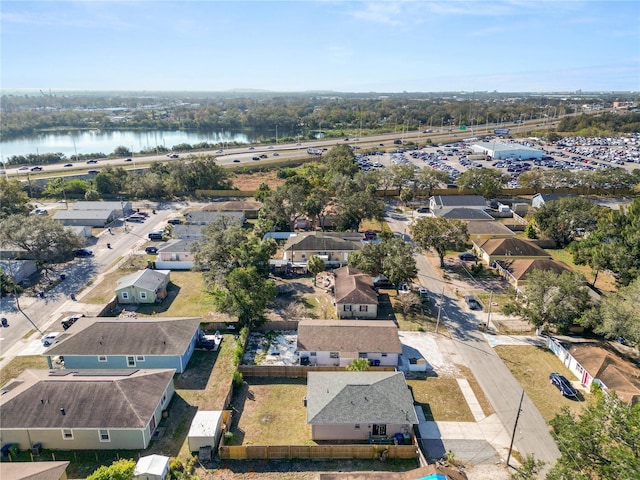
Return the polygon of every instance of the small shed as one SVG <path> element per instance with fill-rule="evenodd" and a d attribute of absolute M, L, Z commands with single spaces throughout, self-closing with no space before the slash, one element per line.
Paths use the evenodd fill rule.
<path fill-rule="evenodd" d="M 134 470 L 134 480 L 164 480 L 168 477 L 169 471 L 169 457 L 154 454 L 142 457 L 138 461 Z"/>
<path fill-rule="evenodd" d="M 197 452 L 203 447 L 210 447 L 214 450 L 217 446 L 220 438 L 222 422 L 222 411 L 198 411 L 194 417 L 189 430 L 188 436 L 189 452 Z"/>

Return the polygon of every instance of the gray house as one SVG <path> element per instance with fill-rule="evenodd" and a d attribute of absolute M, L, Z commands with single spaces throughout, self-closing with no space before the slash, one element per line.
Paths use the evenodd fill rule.
<path fill-rule="evenodd" d="M 66 226 L 77 226 L 104 227 L 109 223 L 117 218 L 115 211 L 110 209 L 98 210 L 80 210 L 72 209 L 70 210 L 57 210 L 52 219 Z"/>
<path fill-rule="evenodd" d="M 164 411 L 168 406 L 174 392 L 173 378 L 174 370 L 85 371 L 78 372 L 63 370 L 25 370 L 21 375 L 4 386 L 0 401 L 0 440 L 2 444 L 17 443 L 21 450 L 30 449 L 33 444 L 40 443 L 43 449 L 74 450 L 141 450 L 147 448 Z"/>
<path fill-rule="evenodd" d="M 307 379 L 307 424 L 311 425 L 313 440 L 367 440 L 393 437 L 400 433 L 405 439 L 410 438 L 410 433 L 413 425 L 419 423 L 413 405 L 413 399 L 402 372 L 309 372 Z"/>
<path fill-rule="evenodd" d="M 52 357 L 63 356 L 66 369 L 133 369 L 137 368 L 154 369 L 173 369 L 178 373 L 184 372 L 195 348 L 200 332 L 200 318 L 179 319 L 170 318 L 137 319 L 95 318 L 85 317 L 75 323 L 59 337 L 59 341 L 46 350 L 50 366 Z"/>
<path fill-rule="evenodd" d="M 167 287 L 170 281 L 170 271 L 166 270 L 157 270 L 145 269 L 121 278 L 117 282 L 115 293 L 120 304 L 129 304 L 154 303 L 163 300 L 167 294 Z"/>
<path fill-rule="evenodd" d="M 298 323 L 297 349 L 301 363 L 316 366 L 347 366 L 355 359 L 364 358 L 374 365 L 391 366 L 396 367 L 402 350 L 397 327 L 393 321 L 339 320 L 303 320 Z"/>
<path fill-rule="evenodd" d="M 228 212 L 206 211 L 195 211 L 184 214 L 185 218 L 188 224 L 197 225 L 204 225 L 212 223 L 223 217 L 227 218 L 228 225 L 233 225 L 242 226 L 246 220 L 244 213 L 240 212 Z"/>
<path fill-rule="evenodd" d="M 154 263 L 154 268 L 164 270 L 189 270 L 193 268 L 195 263 L 194 255 L 191 251 L 195 240 L 174 239 L 167 242 L 158 249 L 157 253 L 157 257 Z"/>
<path fill-rule="evenodd" d="M 471 208 L 483 210 L 487 208 L 486 200 L 481 195 L 436 195 L 429 198 L 429 207 L 432 212 L 435 210 L 443 208 L 453 208 L 458 207 Z"/>

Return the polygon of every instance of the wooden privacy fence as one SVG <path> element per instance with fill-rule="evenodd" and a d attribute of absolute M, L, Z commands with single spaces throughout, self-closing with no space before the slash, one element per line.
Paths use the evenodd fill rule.
<path fill-rule="evenodd" d="M 239 365 L 238 370 L 245 377 L 273 377 L 296 378 L 306 378 L 308 372 L 313 372 L 317 371 L 324 372 L 336 372 L 347 371 L 346 367 L 324 366 L 279 365 Z M 394 371 L 397 369 L 392 366 L 381 366 L 377 367 L 370 367 L 368 371 Z"/>
<path fill-rule="evenodd" d="M 219 446 L 219 457 L 224 460 L 246 460 L 261 459 L 265 460 L 288 459 L 341 459 L 364 458 L 374 459 L 384 457 L 391 459 L 408 459 L 417 458 L 417 447 L 413 445 L 367 445 L 284 445 L 262 446 L 258 445 L 250 446 Z"/>

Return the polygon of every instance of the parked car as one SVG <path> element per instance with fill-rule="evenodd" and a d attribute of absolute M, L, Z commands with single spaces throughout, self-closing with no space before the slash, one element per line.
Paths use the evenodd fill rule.
<path fill-rule="evenodd" d="M 75 251 L 75 256 L 78 257 L 88 257 L 93 256 L 93 252 L 91 250 L 87 249 L 79 249 Z"/>
<path fill-rule="evenodd" d="M 177 219 L 170 219 L 169 218 L 168 223 L 174 225 L 178 225 L 182 224 L 182 221 L 183 220 L 175 218 Z"/>
<path fill-rule="evenodd" d="M 142 215 L 138 214 L 133 214 L 129 216 L 124 220 L 131 222 L 142 223 L 145 221 L 146 217 Z"/>
<path fill-rule="evenodd" d="M 51 332 L 51 333 L 44 335 L 41 339 L 43 346 L 47 347 L 56 342 L 56 339 L 60 333 L 58 332 Z"/>
<path fill-rule="evenodd" d="M 393 287 L 393 284 L 388 278 L 381 276 L 374 278 L 373 283 L 374 287 L 381 288 L 386 288 Z"/>
<path fill-rule="evenodd" d="M 562 375 L 558 373 L 551 373 L 549 376 L 550 382 L 558 388 L 563 396 L 573 398 L 578 398 L 578 394 L 576 389 L 572 386 L 568 379 Z"/>
<path fill-rule="evenodd" d="M 145 252 L 148 254 L 152 254 L 153 255 L 157 254 L 158 248 L 159 247 L 153 246 L 148 246 L 145 248 Z"/>
<path fill-rule="evenodd" d="M 166 232 L 162 231 L 158 231 L 154 232 L 150 232 L 148 235 L 149 240 L 155 241 L 160 240 L 164 240 L 167 236 Z"/>
<path fill-rule="evenodd" d="M 429 207 L 420 207 L 416 209 L 417 214 L 418 213 L 429 213 L 430 210 Z"/>
<path fill-rule="evenodd" d="M 78 313 L 80 314 L 75 314 L 67 317 L 62 320 L 61 323 L 63 329 L 66 330 L 70 327 L 79 319 L 85 316 L 84 314 Z"/>
<path fill-rule="evenodd" d="M 471 310 L 480 310 L 481 306 L 477 299 L 474 296 L 470 295 L 466 295 L 465 294 L 464 299 L 466 303 Z"/>
<path fill-rule="evenodd" d="M 473 261 L 477 259 L 476 255 L 470 252 L 466 252 L 459 254 L 459 259 L 465 261 Z"/>
<path fill-rule="evenodd" d="M 364 237 L 366 241 L 375 240 L 377 237 L 377 232 L 372 231 L 368 231 L 364 233 Z"/>
<path fill-rule="evenodd" d="M 1 323 L 2 327 L 9 327 L 8 319 L 4 317 L 1 318 Z"/>

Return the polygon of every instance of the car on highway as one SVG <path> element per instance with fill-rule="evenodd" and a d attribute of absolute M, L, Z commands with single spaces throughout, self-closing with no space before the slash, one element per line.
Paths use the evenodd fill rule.
<path fill-rule="evenodd" d="M 27 166 L 23 166 L 17 169 L 21 171 L 28 170 L 29 170 L 29 167 Z"/>
<path fill-rule="evenodd" d="M 95 169 L 91 169 L 86 172 L 89 174 L 98 174 L 99 172 L 100 171 Z"/>
<path fill-rule="evenodd" d="M 252 160 L 256 161 L 261 159 L 257 156 L 253 156 L 252 159 Z"/>
<path fill-rule="evenodd" d="M 31 167 L 30 171 L 42 171 L 43 169 L 44 168 L 39 166 L 38 166 Z"/>
<path fill-rule="evenodd" d="M 126 162 L 132 162 L 132 158 L 127 158 L 123 161 Z"/>
<path fill-rule="evenodd" d="M 93 256 L 93 252 L 91 250 L 87 249 L 79 249 L 74 252 L 74 253 L 76 257 L 89 257 Z"/>
<path fill-rule="evenodd" d="M 578 398 L 578 394 L 577 390 L 573 387 L 567 378 L 560 374 L 554 372 L 549 375 L 550 382 L 557 387 L 563 396 L 571 398 Z"/>
<path fill-rule="evenodd" d="M 239 159 L 235 159 L 234 158 L 233 163 L 240 163 L 240 160 Z M 254 159 L 257 159 L 255 156 Z"/>
<path fill-rule="evenodd" d="M 72 167 L 73 165 L 72 163 L 68 163 L 63 166 L 65 167 Z"/>
<path fill-rule="evenodd" d="M 89 164 L 97 164 L 98 162 L 98 160 L 92 159 L 91 160 L 87 160 L 86 163 Z"/>
<path fill-rule="evenodd" d="M 259 157 L 263 159 L 265 159 L 269 157 L 265 154 L 261 154 Z"/>
<path fill-rule="evenodd" d="M 278 152 L 274 152 L 273 155 L 275 157 L 279 156 L 279 153 Z"/>
<path fill-rule="evenodd" d="M 57 341 L 56 339 L 60 334 L 60 332 L 51 332 L 51 333 L 44 335 L 41 339 L 43 346 L 48 347 Z"/>
<path fill-rule="evenodd" d="M 84 314 L 80 313 L 66 317 L 61 321 L 61 325 L 64 330 L 66 330 L 72 326 L 77 320 L 85 316 Z"/>
<path fill-rule="evenodd" d="M 219 149 L 215 151 L 216 154 L 220 154 L 224 152 L 223 151 L 222 149 Z"/>
<path fill-rule="evenodd" d="M 252 146 L 247 149 L 251 150 L 255 150 L 255 147 Z"/>
<path fill-rule="evenodd" d="M 148 246 L 145 248 L 145 252 L 148 254 L 154 255 L 157 254 L 158 248 L 159 247 L 153 246 Z"/>
<path fill-rule="evenodd" d="M 458 255 L 459 259 L 465 261 L 473 261 L 477 259 L 476 255 L 470 252 L 463 252 Z"/>

